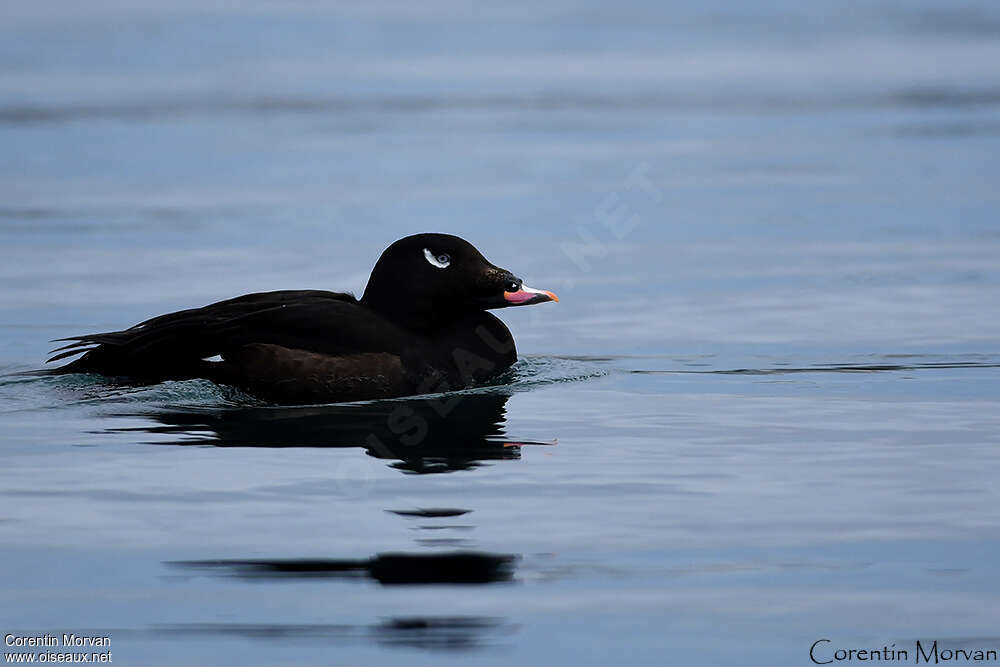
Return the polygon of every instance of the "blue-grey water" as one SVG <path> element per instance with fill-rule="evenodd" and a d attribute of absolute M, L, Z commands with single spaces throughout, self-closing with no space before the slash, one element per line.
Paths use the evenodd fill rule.
<path fill-rule="evenodd" d="M 461 3 L 11 2 L 0 13 L 0 634 L 110 634 L 114 664 L 598 664 L 806 665 L 815 640 L 828 648 L 912 648 L 914 642 L 1000 650 L 1000 226 L 1000 8 L 994 2 L 563 2 L 485 6 Z M 500 312 L 518 340 L 520 360 L 500 385 L 455 395 L 362 405 L 273 408 L 202 381 L 133 388 L 86 376 L 32 378 L 12 374 L 41 366 L 54 338 L 125 327 L 150 316 L 253 291 L 286 288 L 361 290 L 378 253 L 397 237 L 423 231 L 458 233 L 532 285 L 556 291 L 562 302 Z M 426 418 L 427 435 L 407 444 L 391 427 L 393 413 Z"/>

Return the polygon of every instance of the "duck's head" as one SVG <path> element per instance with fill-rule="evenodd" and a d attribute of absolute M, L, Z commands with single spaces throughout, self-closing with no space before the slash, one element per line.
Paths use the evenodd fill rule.
<path fill-rule="evenodd" d="M 553 292 L 528 287 L 514 273 L 491 264 L 472 244 L 459 237 L 445 234 L 427 233 L 405 237 L 393 243 L 382 253 L 371 274 L 361 302 L 405 326 L 423 328 L 472 312 L 505 307 L 529 305 L 559 300 Z"/>

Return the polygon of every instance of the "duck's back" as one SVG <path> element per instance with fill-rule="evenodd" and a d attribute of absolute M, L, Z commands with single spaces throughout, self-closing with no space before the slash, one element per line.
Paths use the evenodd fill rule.
<path fill-rule="evenodd" d="M 84 335 L 71 338 L 72 343 L 58 350 L 52 361 L 83 353 L 80 358 L 56 370 L 60 373 L 91 372 L 149 380 L 205 377 L 206 359 L 234 357 L 242 347 L 250 345 L 269 345 L 327 355 L 349 355 L 365 353 L 398 353 L 402 343 L 400 330 L 364 307 L 350 294 L 311 290 L 254 293 L 215 303 L 199 308 L 184 310 L 152 318 L 123 331 Z"/>

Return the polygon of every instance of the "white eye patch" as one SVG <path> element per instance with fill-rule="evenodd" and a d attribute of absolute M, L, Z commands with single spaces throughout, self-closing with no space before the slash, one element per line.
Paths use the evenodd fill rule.
<path fill-rule="evenodd" d="M 430 264 L 437 268 L 443 269 L 448 267 L 450 264 L 450 256 L 445 253 L 433 254 L 430 249 L 425 248 L 423 252 L 426 259 Z"/>

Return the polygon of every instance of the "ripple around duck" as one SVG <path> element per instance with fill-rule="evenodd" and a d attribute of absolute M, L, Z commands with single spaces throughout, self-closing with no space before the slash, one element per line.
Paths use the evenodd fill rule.
<path fill-rule="evenodd" d="M 147 406 L 152 409 L 163 407 L 196 409 L 205 408 L 268 407 L 266 403 L 240 390 L 204 380 L 167 381 L 151 385 L 137 385 L 94 374 L 78 374 L 55 376 L 20 374 L 26 370 L 7 366 L 4 375 L 0 375 L 0 398 L 12 407 L 1 412 L 11 412 L 79 406 L 109 407 L 118 410 L 125 406 L 135 409 Z M 609 371 L 599 364 L 606 358 L 592 357 L 569 357 L 532 356 L 521 358 L 516 364 L 490 384 L 441 394 L 429 394 L 421 397 L 462 394 L 506 393 L 527 391 L 539 386 L 582 381 L 606 375 Z M 400 397 L 401 402 L 414 397 Z"/>
<path fill-rule="evenodd" d="M 541 385 L 579 382 L 608 375 L 610 371 L 603 364 L 613 360 L 609 357 L 573 356 L 528 356 L 522 358 L 509 370 L 504 375 L 503 380 L 513 387 L 531 387 Z"/>
<path fill-rule="evenodd" d="M 635 374 L 756 375 L 773 375 L 811 373 L 874 373 L 908 371 L 928 371 L 952 369 L 991 369 L 1000 367 L 1000 358 L 996 355 L 923 355 L 888 354 L 884 355 L 872 355 L 862 360 L 828 363 L 799 363 L 787 360 L 775 359 L 759 367 L 715 368 L 708 364 L 700 364 L 708 367 L 695 369 L 677 367 L 676 362 L 665 368 L 630 368 L 627 372 Z M 695 364 L 681 360 L 684 365 L 691 366 Z"/>

